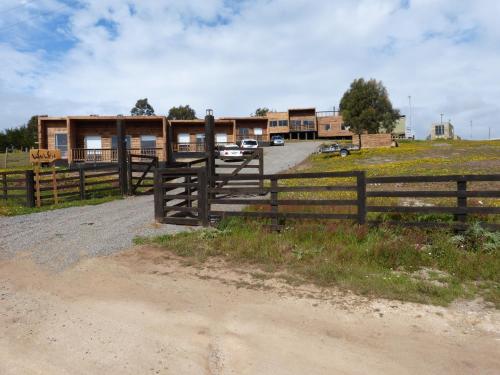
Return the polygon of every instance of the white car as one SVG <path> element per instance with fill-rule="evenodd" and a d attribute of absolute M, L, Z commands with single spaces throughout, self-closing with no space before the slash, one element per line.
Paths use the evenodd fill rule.
<path fill-rule="evenodd" d="M 238 145 L 234 144 L 228 144 L 223 146 L 222 146 L 219 152 L 219 158 L 222 160 L 228 160 L 232 159 L 233 160 L 242 159 L 243 157 L 243 151 Z"/>
<path fill-rule="evenodd" d="M 258 148 L 258 141 L 254 139 L 243 139 L 241 142 L 241 148 L 246 149 L 254 149 Z"/>

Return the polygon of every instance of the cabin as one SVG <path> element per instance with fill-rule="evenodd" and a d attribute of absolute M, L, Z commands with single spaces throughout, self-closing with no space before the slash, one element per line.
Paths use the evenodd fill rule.
<path fill-rule="evenodd" d="M 168 122 L 164 116 L 83 116 L 45 117 L 39 117 L 38 126 L 38 147 L 42 149 L 59 149 L 63 160 L 69 163 L 92 162 L 112 162 L 117 161 L 117 121 L 121 119 L 125 132 L 126 148 L 133 152 L 159 157 L 159 161 L 166 161 L 167 155 L 167 144 Z"/>

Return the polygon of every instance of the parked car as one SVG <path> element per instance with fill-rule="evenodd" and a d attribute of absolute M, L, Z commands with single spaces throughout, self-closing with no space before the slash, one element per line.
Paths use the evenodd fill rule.
<path fill-rule="evenodd" d="M 352 151 L 357 151 L 359 150 L 359 146 L 350 144 L 351 145 L 341 145 L 337 143 L 332 143 L 334 144 L 324 144 L 319 147 L 318 152 L 321 153 L 337 153 L 342 157 L 347 157 L 351 152 Z"/>
<path fill-rule="evenodd" d="M 283 146 L 285 145 L 285 141 L 283 137 L 279 135 L 276 135 L 271 137 L 271 143 L 270 141 L 271 146 Z"/>
<path fill-rule="evenodd" d="M 218 152 L 218 157 L 222 160 L 239 160 L 243 159 L 243 151 L 238 145 L 234 144 L 226 144 L 228 145 L 220 146 Z"/>
<path fill-rule="evenodd" d="M 244 149 L 249 150 L 258 148 L 258 141 L 254 139 L 243 139 L 241 142 L 241 148 Z M 247 154 L 250 151 L 246 151 Z M 243 151 L 244 153 L 246 152 L 244 151 Z"/>

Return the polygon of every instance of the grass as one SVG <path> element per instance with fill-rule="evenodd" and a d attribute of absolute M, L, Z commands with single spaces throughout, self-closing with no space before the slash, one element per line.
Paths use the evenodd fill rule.
<path fill-rule="evenodd" d="M 255 266 L 271 276 L 279 271 L 280 277 L 293 284 L 310 282 L 323 287 L 334 286 L 363 295 L 439 305 L 446 305 L 459 298 L 469 298 L 480 296 L 500 307 L 500 249 L 485 249 L 477 244 L 464 248 L 449 232 L 390 228 L 371 228 L 336 223 L 310 222 L 292 223 L 281 233 L 268 232 L 261 222 L 240 219 L 235 219 L 223 222 L 215 229 L 161 236 L 150 239 L 139 238 L 135 242 L 154 244 L 189 260 L 190 264 L 202 263 L 211 257 L 220 257 L 233 264 Z"/>
<path fill-rule="evenodd" d="M 58 204 L 53 204 L 43 205 L 39 208 L 35 207 L 31 208 L 26 206 L 22 203 L 11 200 L 5 201 L 0 201 L 0 216 L 11 216 L 22 215 L 53 210 L 63 208 L 84 206 L 87 205 L 97 205 L 119 199 L 123 199 L 121 195 L 109 195 L 104 197 L 85 199 L 87 200 L 77 200 L 63 201 Z"/>
<path fill-rule="evenodd" d="M 26 169 L 26 168 L 31 166 L 28 152 L 16 151 L 18 152 L 0 153 L 0 172 L 7 171 Z"/>

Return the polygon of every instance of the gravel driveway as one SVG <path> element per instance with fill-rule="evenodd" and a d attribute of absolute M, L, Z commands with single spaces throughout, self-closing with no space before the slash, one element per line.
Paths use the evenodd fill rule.
<path fill-rule="evenodd" d="M 21 252 L 31 255 L 36 263 L 60 270 L 76 262 L 81 258 L 102 255 L 107 255 L 131 246 L 133 238 L 137 236 L 146 236 L 190 230 L 190 227 L 171 225 L 158 225 L 153 220 L 153 196 L 143 196 L 123 199 L 94 206 L 75 207 L 13 217 L 0 217 L 0 259 L 10 258 Z M 310 142 L 290 143 L 283 147 L 273 147 L 265 148 L 264 159 L 265 173 L 276 173 L 287 169 L 301 162 L 317 148 L 320 142 Z"/>

